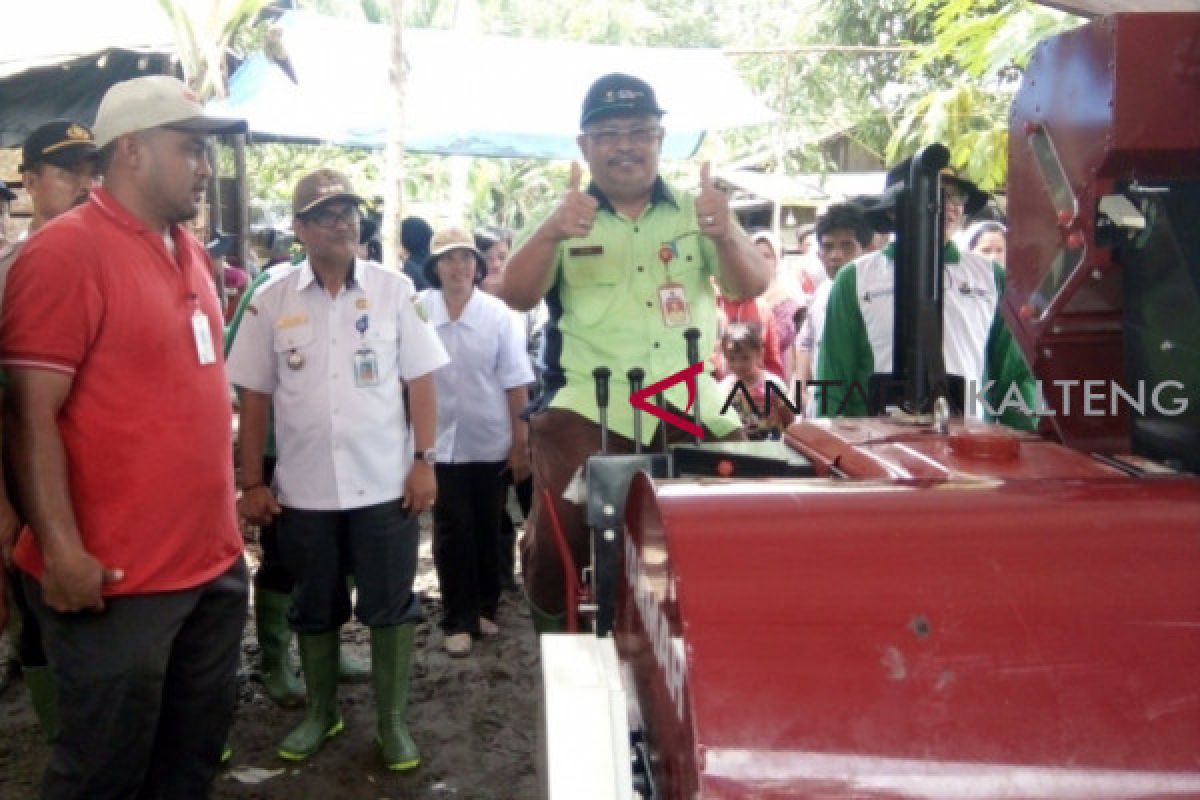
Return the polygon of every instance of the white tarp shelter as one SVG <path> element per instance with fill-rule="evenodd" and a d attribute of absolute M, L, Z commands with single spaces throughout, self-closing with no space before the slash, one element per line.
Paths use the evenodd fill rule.
<path fill-rule="evenodd" d="M 770 122 L 774 116 L 749 89 L 720 49 L 624 47 L 464 34 L 453 30 L 407 29 L 403 40 L 410 67 L 407 88 L 405 146 L 409 151 L 484 156 L 562 159 L 575 157 L 581 100 L 591 82 L 604 73 L 623 70 L 651 82 L 666 113 L 664 157 L 685 158 L 694 154 L 706 131 Z M 296 81 L 263 55 L 252 56 L 231 78 L 229 97 L 212 105 L 218 113 L 246 117 L 253 133 L 269 139 L 325 141 L 354 146 L 382 147 L 386 140 L 388 120 L 389 29 L 384 26 L 350 22 L 305 12 L 288 12 L 278 21 Z"/>

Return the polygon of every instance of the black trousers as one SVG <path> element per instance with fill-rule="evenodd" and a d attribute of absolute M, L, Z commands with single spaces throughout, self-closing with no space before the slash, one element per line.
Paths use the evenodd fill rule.
<path fill-rule="evenodd" d="M 457 464 L 436 464 L 438 493 L 434 508 L 433 554 L 443 599 L 444 612 L 442 626 L 447 634 L 464 633 L 479 634 L 479 617 L 495 618 L 499 599 L 498 540 L 506 488 L 503 473 L 505 462 L 472 462 Z"/>
<path fill-rule="evenodd" d="M 46 649 L 57 684 L 62 728 L 43 778 L 42 800 L 187 800 L 207 798 L 232 720 L 236 698 L 236 676 L 247 605 L 247 570 L 241 556 L 224 574 L 201 586 L 185 591 L 107 598 L 104 612 L 58 613 L 44 604 L 39 583 L 23 575 L 29 603 L 41 622 Z"/>
<path fill-rule="evenodd" d="M 20 618 L 20 631 L 15 643 L 17 657 L 22 667 L 45 667 L 48 661 L 42 641 L 41 628 L 36 615 L 30 606 L 19 570 L 14 568 L 9 574 L 9 585 L 13 602 Z"/>
<path fill-rule="evenodd" d="M 412 590 L 416 569 L 419 532 L 418 519 L 407 512 L 398 500 L 350 510 L 307 510 L 284 507 L 279 520 L 279 543 L 285 565 L 296 581 L 288 614 L 290 626 L 299 634 L 316 634 L 336 630 L 349 620 L 352 609 L 346 574 L 354 577 L 358 604 L 353 610 L 358 619 L 367 627 L 394 626 L 420 620 L 420 603 Z"/>

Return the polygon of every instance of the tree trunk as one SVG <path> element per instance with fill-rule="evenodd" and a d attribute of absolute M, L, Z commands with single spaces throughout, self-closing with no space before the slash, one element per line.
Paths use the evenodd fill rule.
<path fill-rule="evenodd" d="M 391 0 L 392 22 L 391 61 L 389 73 L 392 91 L 391 104 L 392 111 L 385 155 L 384 190 L 384 202 L 382 228 L 383 262 L 387 267 L 399 270 L 402 266 L 400 234 L 404 203 L 404 132 L 406 85 L 408 70 L 403 44 L 404 17 L 404 0 Z"/>

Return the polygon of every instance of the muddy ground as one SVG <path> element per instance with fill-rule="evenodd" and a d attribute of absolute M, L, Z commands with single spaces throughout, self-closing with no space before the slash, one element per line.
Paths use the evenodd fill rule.
<path fill-rule="evenodd" d="M 519 592 L 505 591 L 498 620 L 502 630 L 499 638 L 478 641 L 469 659 L 451 659 L 442 649 L 442 635 L 436 624 L 440 614 L 440 597 L 430 547 L 428 518 L 424 519 L 416 589 L 423 594 L 424 620 L 418 627 L 409 723 L 423 757 L 421 767 L 409 774 L 392 774 L 380 767 L 374 743 L 374 711 L 369 685 L 342 686 L 338 694 L 347 730 L 327 744 L 320 753 L 299 767 L 277 758 L 275 748 L 304 712 L 279 710 L 264 696 L 257 678 L 257 647 L 252 624 L 246 625 L 239 678 L 239 704 L 231 737 L 234 753 L 231 765 L 217 776 L 212 797 L 221 800 L 401 800 L 407 798 L 461 798 L 473 800 L 523 800 L 539 796 L 535 765 L 539 719 L 540 665 L 528 612 Z M 42 742 L 22 684 L 18 680 L 0 695 L 0 799 L 32 800 L 49 751 Z M 343 639 L 361 659 L 369 659 L 368 632 L 354 621 L 343 630 Z M 253 564 L 258 548 L 250 541 L 247 554 Z"/>

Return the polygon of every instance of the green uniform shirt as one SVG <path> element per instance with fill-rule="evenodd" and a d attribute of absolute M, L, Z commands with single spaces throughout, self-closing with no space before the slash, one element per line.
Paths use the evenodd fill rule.
<path fill-rule="evenodd" d="M 993 387 L 982 394 L 991 409 L 1005 409 L 999 421 L 1014 428 L 1034 430 L 1038 421 L 1003 402 L 1011 386 L 1016 386 L 1028 408 L 1033 408 L 1034 380 L 998 309 L 1005 283 L 1002 268 L 973 253 L 962 253 L 951 243 L 946 245 L 943 323 L 943 352 L 947 373 L 963 377 L 968 393 L 994 379 Z M 882 251 L 868 254 L 840 270 L 830 291 L 816 377 L 836 384 L 819 387 L 815 407 L 820 416 L 866 416 L 868 383 L 872 374 L 889 374 L 892 369 L 894 305 L 894 247 L 890 245 Z M 963 405 L 971 413 L 970 402 Z"/>
<path fill-rule="evenodd" d="M 612 431 L 633 439 L 633 411 L 626 374 L 634 366 L 645 369 L 647 387 L 689 366 L 684 331 L 691 326 L 700 329 L 699 354 L 703 361 L 715 350 L 717 317 L 713 279 L 720 269 L 714 244 L 700 233 L 692 195 L 671 191 L 659 178 L 650 203 L 636 220 L 619 214 L 593 184 L 588 190 L 601 205 L 590 235 L 560 242 L 554 266 L 554 282 L 545 299 L 549 315 L 545 333 L 545 405 L 572 411 L 599 422 L 592 370 L 603 365 L 612 371 L 608 420 Z M 716 437 L 727 435 L 740 427 L 736 413 L 718 414 L 725 400 L 710 373 L 698 375 L 697 383 L 702 422 Z M 664 318 L 660 288 L 676 283 L 685 295 L 690 319 L 686 324 L 668 325 Z M 688 386 L 683 381 L 666 390 L 666 401 L 678 410 L 688 409 Z M 657 419 L 643 418 L 643 443 L 652 441 Z M 522 243 L 537 228 L 536 223 L 523 234 Z"/>

